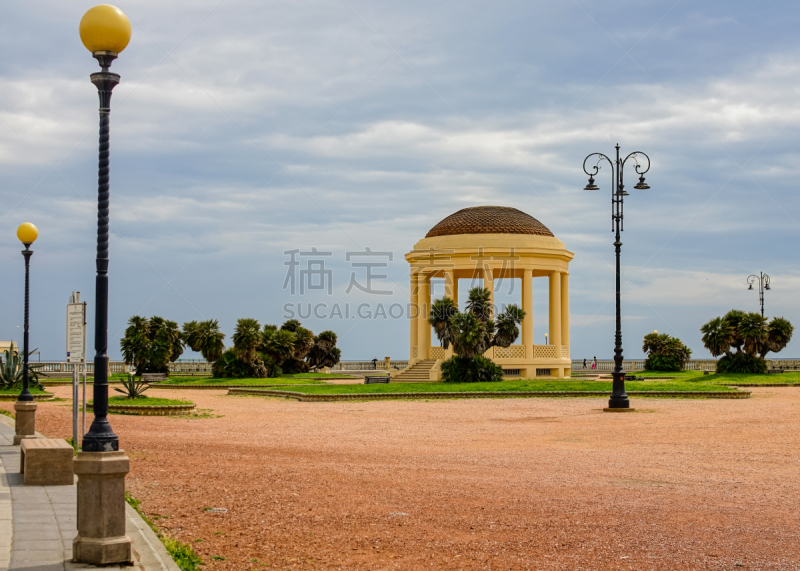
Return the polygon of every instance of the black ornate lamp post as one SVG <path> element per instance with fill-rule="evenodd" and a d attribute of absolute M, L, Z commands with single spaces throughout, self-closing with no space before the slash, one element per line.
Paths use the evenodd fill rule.
<path fill-rule="evenodd" d="M 129 470 L 129 459 L 124 451 L 119 450 L 119 441 L 108 420 L 108 358 L 107 354 L 109 235 L 109 121 L 111 92 L 121 78 L 107 69 L 127 45 L 131 36 L 130 21 L 120 9 L 109 5 L 98 5 L 88 10 L 81 20 L 79 28 L 82 42 L 100 63 L 101 71 L 91 74 L 91 81 L 97 87 L 100 100 L 99 143 L 97 257 L 95 333 L 95 347 L 94 420 L 83 439 L 82 448 L 73 462 L 74 472 L 78 476 L 77 495 L 77 535 L 73 541 L 73 560 L 78 562 L 101 566 L 132 562 L 131 540 L 126 534 L 125 497 L 125 477 Z"/>
<path fill-rule="evenodd" d="M 25 262 L 24 316 L 23 345 L 23 388 L 17 400 L 21 402 L 31 402 L 34 400 L 32 395 L 29 390 L 29 262 L 33 252 L 30 248 L 31 244 L 38 238 L 38 229 L 31 223 L 24 223 L 17 229 L 17 236 L 26 248 L 22 252 Z"/>
<path fill-rule="evenodd" d="M 115 451 L 119 449 L 118 436 L 113 432 L 107 417 L 108 411 L 108 358 L 107 354 L 109 235 L 109 206 L 110 200 L 109 171 L 110 101 L 113 88 L 120 82 L 120 75 L 109 72 L 109 67 L 130 41 L 131 27 L 127 16 L 118 8 L 107 5 L 93 7 L 86 13 L 80 24 L 80 35 L 84 44 L 98 61 L 102 70 L 90 75 L 92 83 L 97 87 L 100 101 L 99 110 L 98 228 L 97 234 L 96 291 L 94 381 L 94 419 L 83 441 L 82 450 L 88 452 L 98 452 Z"/>
<path fill-rule="evenodd" d="M 630 402 L 626 393 L 624 384 L 625 374 L 622 368 L 623 354 L 622 345 L 620 291 L 621 284 L 620 273 L 620 256 L 622 243 L 620 239 L 620 234 L 624 229 L 624 196 L 629 195 L 624 189 L 623 179 L 624 167 L 629 158 L 633 160 L 635 173 L 640 175 L 639 182 L 632 188 L 639 189 L 651 188 L 646 184 L 644 174 L 650 170 L 650 159 L 645 153 L 637 151 L 629 154 L 624 159 L 620 159 L 620 145 L 615 145 L 616 157 L 614 161 L 602 153 L 592 153 L 585 158 L 583 165 L 583 170 L 589 177 L 589 181 L 584 190 L 598 190 L 593 177 L 600 171 L 600 163 L 604 158 L 611 166 L 612 230 L 616 232 L 614 245 L 616 254 L 616 325 L 614 359 L 615 367 L 612 374 L 613 380 L 612 393 L 607 411 L 625 411 L 630 410 Z M 597 160 L 590 173 L 587 169 L 587 162 L 596 155 Z M 645 169 L 639 162 L 639 156 L 647 160 Z"/>
<path fill-rule="evenodd" d="M 764 290 L 770 290 L 770 277 L 766 274 L 760 271 L 759 275 L 751 275 L 747 278 L 747 282 L 749 285 L 748 290 L 753 290 L 753 284 L 757 282 L 758 284 L 759 298 L 761 310 L 761 316 L 764 317 Z"/>

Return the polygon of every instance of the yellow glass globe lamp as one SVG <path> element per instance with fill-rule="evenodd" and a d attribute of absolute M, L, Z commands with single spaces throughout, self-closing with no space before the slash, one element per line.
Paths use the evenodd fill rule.
<path fill-rule="evenodd" d="M 103 52 L 110 52 L 117 54 L 125 49 L 131 39 L 131 24 L 125 13 L 120 9 L 111 5 L 103 4 L 92 7 L 85 13 L 80 22 L 79 29 L 81 39 L 85 47 L 92 53 Z"/>
<path fill-rule="evenodd" d="M 17 237 L 26 247 L 31 245 L 38 237 L 38 229 L 34 224 L 26 222 L 20 225 L 17 230 Z"/>

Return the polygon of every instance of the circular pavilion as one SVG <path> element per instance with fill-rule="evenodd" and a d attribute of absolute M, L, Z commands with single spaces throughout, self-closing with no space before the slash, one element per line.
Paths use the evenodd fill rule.
<path fill-rule="evenodd" d="M 439 222 L 414 247 L 405 257 L 411 267 L 410 366 L 392 380 L 423 380 L 426 369 L 428 380 L 439 380 L 439 362 L 452 355 L 452 347 L 446 351 L 441 347 L 431 346 L 432 330 L 427 320 L 431 305 L 431 279 L 444 278 L 445 295 L 459 302 L 458 280 L 482 278 L 494 301 L 494 279 L 521 279 L 521 306 L 526 313 L 518 343 L 506 348 L 497 347 L 489 350 L 486 356 L 502 367 L 507 378 L 568 377 L 571 369 L 569 345 L 569 303 L 568 266 L 574 255 L 545 225 L 531 216 L 514 208 L 497 206 L 480 206 L 462 209 Z M 548 345 L 534 345 L 534 325 L 540 317 L 534 314 L 532 299 L 534 278 L 547 278 L 549 294 L 548 329 Z"/>

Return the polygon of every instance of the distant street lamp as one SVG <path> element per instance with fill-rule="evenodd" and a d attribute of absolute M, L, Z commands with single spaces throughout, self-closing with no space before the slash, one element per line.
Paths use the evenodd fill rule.
<path fill-rule="evenodd" d="M 758 284 L 759 298 L 762 318 L 764 315 L 764 290 L 770 290 L 770 277 L 766 274 L 760 271 L 759 275 L 751 275 L 747 278 L 747 282 L 749 285 L 748 290 L 753 290 L 753 284 L 757 282 Z"/>
<path fill-rule="evenodd" d="M 23 223 L 17 230 L 17 236 L 26 248 L 22 252 L 25 262 L 24 314 L 23 347 L 23 386 L 22 391 L 18 397 L 18 401 L 25 402 L 31 402 L 34 400 L 32 395 L 29 390 L 29 262 L 33 252 L 30 247 L 38 236 L 38 230 L 36 226 L 31 223 Z"/>
<path fill-rule="evenodd" d="M 14 445 L 19 445 L 23 439 L 36 438 L 35 431 L 35 415 L 37 406 L 29 389 L 29 268 L 30 257 L 34 253 L 30 248 L 31 244 L 38 238 L 38 232 L 37 227 L 30 223 L 24 223 L 17 229 L 17 236 L 26 248 L 22 252 L 25 262 L 24 318 L 23 333 L 23 387 L 18 399 L 14 404 L 15 413 L 15 428 Z"/>
<path fill-rule="evenodd" d="M 624 230 L 624 196 L 629 195 L 624 189 L 623 178 L 624 166 L 629 159 L 633 159 L 635 173 L 640 175 L 639 182 L 632 188 L 645 190 L 651 188 L 646 184 L 644 175 L 650 169 L 650 159 L 645 153 L 637 151 L 629 154 L 624 159 L 620 159 L 620 146 L 616 144 L 616 158 L 614 162 L 603 153 L 592 153 L 585 158 L 583 165 L 583 170 L 589 177 L 588 185 L 583 190 L 599 190 L 593 178 L 600 170 L 600 163 L 604 159 L 608 162 L 611 168 L 612 230 L 616 232 L 614 245 L 616 254 L 616 325 L 614 359 L 615 365 L 613 373 L 612 393 L 607 411 L 621 411 L 630 410 L 630 403 L 625 390 L 624 382 L 625 374 L 622 368 L 623 357 L 622 350 L 620 288 L 621 284 L 620 273 L 620 256 L 622 243 L 620 239 L 620 232 Z M 597 162 L 591 168 L 591 173 L 587 168 L 587 163 L 592 156 L 598 156 Z M 639 162 L 639 156 L 647 160 L 647 166 L 643 169 Z"/>

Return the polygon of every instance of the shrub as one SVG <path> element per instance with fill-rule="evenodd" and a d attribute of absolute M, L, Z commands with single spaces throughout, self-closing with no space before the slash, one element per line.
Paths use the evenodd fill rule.
<path fill-rule="evenodd" d="M 765 374 L 769 371 L 764 359 L 754 355 L 750 355 L 743 352 L 739 352 L 731 355 L 725 355 L 718 361 L 716 373 L 736 373 Z"/>
<path fill-rule="evenodd" d="M 248 363 L 238 356 L 234 349 L 229 349 L 213 364 L 212 369 L 214 377 L 225 378 L 256 378 L 279 377 L 282 373 L 282 369 L 267 355 L 258 354 Z"/>
<path fill-rule="evenodd" d="M 650 371 L 666 371 L 675 372 L 683 370 L 683 364 L 678 357 L 672 356 L 650 355 L 645 361 L 644 369 Z"/>
<path fill-rule="evenodd" d="M 684 369 L 691 355 L 692 351 L 682 343 L 679 339 L 666 334 L 651 333 L 644 337 L 643 350 L 648 356 L 645 362 L 645 370 L 671 371 L 680 371 Z"/>
<path fill-rule="evenodd" d="M 442 382 L 459 383 L 488 382 L 495 382 L 502 381 L 503 373 L 501 367 L 497 365 L 492 361 L 482 356 L 470 357 L 461 357 L 456 355 L 442 362 L 441 366 L 442 378 Z"/>

